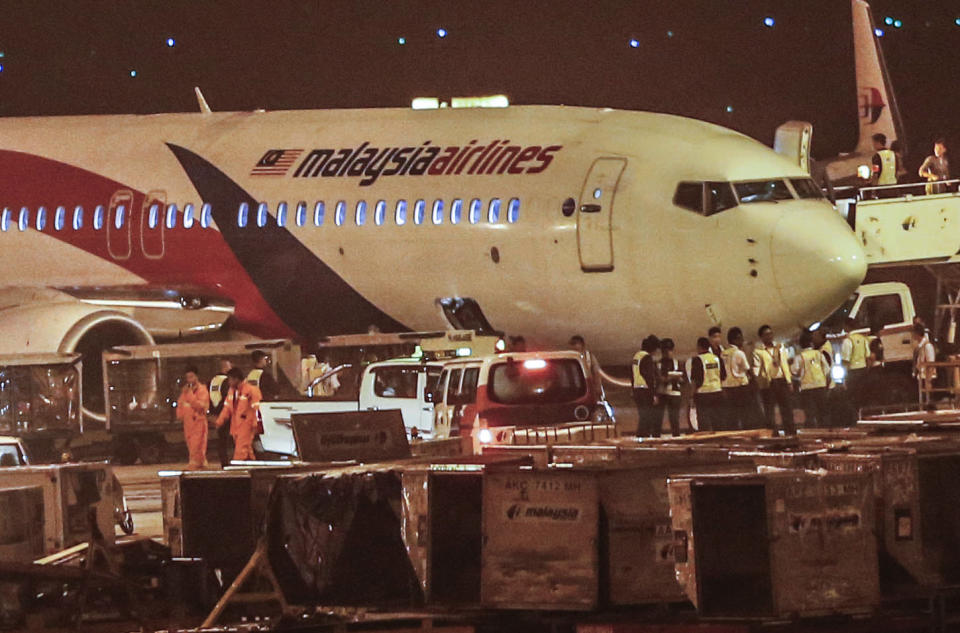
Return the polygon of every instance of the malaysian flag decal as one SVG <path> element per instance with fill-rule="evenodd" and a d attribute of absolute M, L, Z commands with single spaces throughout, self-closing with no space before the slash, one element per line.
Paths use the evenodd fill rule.
<path fill-rule="evenodd" d="M 302 149 L 271 149 L 263 155 L 251 172 L 251 176 L 284 176 L 304 150 Z"/>

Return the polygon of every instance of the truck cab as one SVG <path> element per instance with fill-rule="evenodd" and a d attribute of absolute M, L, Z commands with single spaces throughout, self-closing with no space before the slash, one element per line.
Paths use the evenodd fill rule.
<path fill-rule="evenodd" d="M 840 344 L 849 332 L 845 332 L 845 318 L 853 318 L 856 323 L 855 332 L 870 334 L 872 329 L 877 329 L 884 346 L 884 358 L 887 363 L 912 361 L 911 331 L 916 312 L 911 290 L 906 284 L 899 282 L 882 282 L 862 285 L 834 314 L 822 323 Z M 834 350 L 838 355 L 840 350 L 839 345 L 835 343 Z"/>

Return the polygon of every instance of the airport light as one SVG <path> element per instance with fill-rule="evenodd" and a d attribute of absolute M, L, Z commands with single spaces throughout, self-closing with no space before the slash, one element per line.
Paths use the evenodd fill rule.
<path fill-rule="evenodd" d="M 765 26 L 769 28 L 774 26 L 775 24 L 775 19 L 772 17 L 768 16 L 764 18 L 763 23 Z"/>
<path fill-rule="evenodd" d="M 901 20 L 897 19 L 895 21 L 894 19 L 893 25 L 894 27 L 899 29 L 900 28 L 903 26 L 903 22 Z"/>
<path fill-rule="evenodd" d="M 879 28 L 875 28 L 874 31 L 876 37 L 883 37 L 884 35 L 884 30 Z"/>
<path fill-rule="evenodd" d="M 493 440 L 493 436 L 492 432 L 488 429 L 484 428 L 478 432 L 478 438 L 480 443 L 487 444 L 491 443 Z"/>
<path fill-rule="evenodd" d="M 725 108 L 726 113 L 731 114 L 729 113 L 733 113 L 734 109 L 732 105 L 727 105 Z"/>
<path fill-rule="evenodd" d="M 402 46 L 406 44 L 406 40 L 405 37 L 401 37 L 403 36 L 397 38 L 397 43 Z"/>
<path fill-rule="evenodd" d="M 533 370 L 538 370 L 546 368 L 547 364 L 547 361 L 543 359 L 530 359 L 523 362 L 524 369 Z"/>
<path fill-rule="evenodd" d="M 138 74 L 136 70 L 130 70 L 129 72 L 129 76 L 132 78 L 136 78 Z"/>
<path fill-rule="evenodd" d="M 634 38 L 629 40 L 629 46 L 632 48 L 638 48 L 639 46 L 639 40 L 638 40 Z"/>
<path fill-rule="evenodd" d="M 175 39 L 172 37 L 168 37 L 165 42 L 167 47 L 174 47 L 176 43 Z"/>
<path fill-rule="evenodd" d="M 674 36 L 674 32 L 672 30 L 668 30 L 667 32 L 667 36 L 668 38 L 672 38 Z"/>
<path fill-rule="evenodd" d="M 452 108 L 504 108 L 509 106 L 509 100 L 507 96 L 502 94 L 496 95 L 470 97 L 452 97 L 450 104 Z"/>
<path fill-rule="evenodd" d="M 437 36 L 442 39 L 446 37 L 448 33 L 446 29 L 442 28 L 438 28 L 436 31 Z"/>
<path fill-rule="evenodd" d="M 889 26 L 894 24 L 894 20 L 892 17 L 888 16 L 884 19 L 885 24 Z"/>

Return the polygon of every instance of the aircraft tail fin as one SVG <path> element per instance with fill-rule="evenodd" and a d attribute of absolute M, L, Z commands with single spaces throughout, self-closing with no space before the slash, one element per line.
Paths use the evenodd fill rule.
<path fill-rule="evenodd" d="M 206 114 L 210 114 L 212 111 L 208 104 L 199 87 L 195 85 L 194 89 L 200 111 L 201 113 Z"/>
<path fill-rule="evenodd" d="M 865 0 L 852 0 L 852 17 L 856 76 L 858 100 L 859 134 L 856 152 L 865 154 L 873 152 L 872 136 L 877 133 L 882 133 L 887 137 L 888 144 L 898 139 L 905 153 L 906 143 L 901 119 L 869 5 Z"/>

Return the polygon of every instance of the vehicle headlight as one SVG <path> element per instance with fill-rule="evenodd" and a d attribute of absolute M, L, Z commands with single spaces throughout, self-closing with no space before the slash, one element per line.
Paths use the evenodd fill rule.
<path fill-rule="evenodd" d="M 831 370 L 831 374 L 834 382 L 843 382 L 845 378 L 846 371 L 844 367 L 840 365 L 834 365 Z"/>
<path fill-rule="evenodd" d="M 491 443 L 493 440 L 493 435 L 491 431 L 487 428 L 479 429 L 478 436 L 479 442 L 485 444 Z"/>

